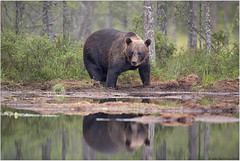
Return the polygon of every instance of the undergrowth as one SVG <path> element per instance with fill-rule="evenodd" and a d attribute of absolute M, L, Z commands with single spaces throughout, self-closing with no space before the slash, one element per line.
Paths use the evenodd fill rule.
<path fill-rule="evenodd" d="M 48 40 L 46 36 L 41 37 L 32 35 L 30 36 L 20 35 L 16 35 L 12 32 L 8 31 L 4 31 L 1 36 L 1 75 L 2 81 L 16 81 L 33 82 L 37 80 L 44 82 L 58 78 L 62 79 L 79 80 L 90 80 L 87 72 L 84 66 L 83 59 L 83 42 L 68 41 L 64 41 L 60 35 L 54 42 Z M 151 64 L 151 80 L 164 80 L 175 79 L 192 73 L 197 75 L 202 78 L 201 86 L 206 88 L 213 84 L 214 81 L 229 78 L 237 78 L 239 74 L 239 47 L 238 42 L 234 43 L 230 43 L 227 38 L 228 35 L 221 31 L 213 33 L 212 42 L 217 50 L 217 54 L 213 49 L 212 52 L 207 54 L 204 49 L 176 49 L 176 46 L 169 37 L 164 36 L 161 32 L 156 32 L 156 64 Z M 120 75 L 118 81 L 125 83 L 141 83 L 140 77 L 137 70 L 135 71 L 128 71 Z"/>
<path fill-rule="evenodd" d="M 48 40 L 46 36 L 41 37 L 32 35 L 27 37 L 24 35 L 16 35 L 12 32 L 8 31 L 2 32 L 1 41 L 1 77 L 6 80 L 23 81 L 32 82 L 36 80 L 39 80 L 43 82 L 58 78 L 63 79 L 82 79 L 88 75 L 84 67 L 82 55 L 82 50 L 83 44 L 80 42 L 68 41 L 64 41 L 60 36 L 53 42 Z"/>

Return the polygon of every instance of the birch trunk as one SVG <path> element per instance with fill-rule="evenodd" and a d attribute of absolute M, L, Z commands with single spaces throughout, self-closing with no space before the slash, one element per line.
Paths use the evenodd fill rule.
<path fill-rule="evenodd" d="M 209 152 L 210 138 L 210 125 L 206 125 L 204 132 L 204 158 L 202 159 L 207 160 L 208 160 Z"/>
<path fill-rule="evenodd" d="M 143 145 L 142 159 L 145 160 L 151 160 L 153 159 L 154 147 L 154 138 L 155 128 L 155 124 L 149 124 L 148 131 L 148 135 L 150 142 L 151 143 L 147 146 L 148 145 Z"/>
<path fill-rule="evenodd" d="M 188 138 L 188 142 L 189 156 L 189 160 L 196 160 L 197 158 L 197 134 L 196 123 L 194 124 L 190 126 L 189 125 Z"/>
<path fill-rule="evenodd" d="M 211 52 L 211 34 L 210 19 L 210 3 L 209 1 L 205 1 L 204 3 L 205 11 L 205 36 L 206 42 L 205 46 L 206 48 L 206 52 L 209 53 Z"/>
<path fill-rule="evenodd" d="M 148 38 L 152 40 L 150 47 L 149 46 L 150 59 L 154 64 L 155 62 L 155 47 L 154 30 L 154 19 L 153 14 L 152 1 L 144 1 L 143 10 L 143 26 L 144 40 L 148 39 Z"/>
<path fill-rule="evenodd" d="M 25 3 L 21 1 L 17 1 L 15 2 L 16 6 L 16 13 L 15 28 L 16 34 L 19 34 L 20 32 L 23 28 L 23 18 L 24 4 L 22 3 Z"/>
<path fill-rule="evenodd" d="M 190 8 L 189 13 L 190 19 L 192 26 L 190 26 L 189 31 L 189 37 L 188 46 L 192 48 L 196 48 L 197 46 L 197 32 L 193 29 L 194 28 L 192 27 L 197 28 L 197 13 L 198 9 L 197 2 L 195 1 L 191 1 L 189 2 L 190 4 Z"/>
<path fill-rule="evenodd" d="M 199 2 L 199 34 L 202 34 L 202 2 Z M 201 50 L 202 46 L 202 38 L 203 37 L 199 36 L 199 47 Z"/>

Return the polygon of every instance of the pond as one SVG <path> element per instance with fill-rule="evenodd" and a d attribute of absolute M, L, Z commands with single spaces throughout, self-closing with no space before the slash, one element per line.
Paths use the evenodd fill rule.
<path fill-rule="evenodd" d="M 88 89 L 80 92 L 68 92 L 64 94 L 59 94 L 49 91 L 40 92 L 38 91 L 2 91 L 1 100 L 1 159 L 19 159 L 38 160 L 42 159 L 61 160 L 65 159 L 72 160 L 92 159 L 113 160 L 136 160 L 146 159 L 161 160 L 214 159 L 239 160 L 239 96 L 237 92 L 172 92 L 156 91 L 92 90 Z"/>
<path fill-rule="evenodd" d="M 67 159 L 71 160 L 76 159 L 108 159 L 112 160 L 116 159 L 120 160 L 125 159 L 169 159 L 212 159 L 216 160 L 220 159 L 235 160 L 239 160 L 239 123 L 213 123 L 195 122 L 191 125 L 177 126 L 168 126 L 158 123 L 149 123 L 151 124 L 130 121 L 136 117 L 140 117 L 144 114 L 115 114 L 97 113 L 85 116 L 56 114 L 58 115 L 40 115 L 34 112 L 20 116 L 22 111 L 17 111 L 19 115 L 17 118 L 10 116 L 2 116 L 1 125 L 1 159 L 29 159 L 33 160 L 44 159 L 51 159 L 58 160 Z"/>

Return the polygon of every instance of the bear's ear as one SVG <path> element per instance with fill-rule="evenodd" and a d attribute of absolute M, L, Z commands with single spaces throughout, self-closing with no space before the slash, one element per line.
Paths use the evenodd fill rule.
<path fill-rule="evenodd" d="M 145 44 L 148 48 L 149 47 L 151 43 L 151 39 L 147 39 L 145 42 Z"/>
<path fill-rule="evenodd" d="M 128 36 L 125 40 L 128 46 L 132 41 L 130 37 L 129 37 Z"/>

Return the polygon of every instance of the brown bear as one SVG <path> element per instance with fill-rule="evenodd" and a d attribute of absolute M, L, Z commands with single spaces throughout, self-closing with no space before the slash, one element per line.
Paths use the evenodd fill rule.
<path fill-rule="evenodd" d="M 107 87 L 111 87 L 115 88 L 118 76 L 123 72 L 130 70 L 134 70 L 138 68 L 139 72 L 143 85 L 150 85 L 150 67 L 149 50 L 149 46 L 152 40 L 148 39 L 144 42 L 136 33 L 132 32 L 123 32 L 113 29 L 101 29 L 91 34 L 87 39 L 84 45 L 83 56 L 84 60 L 84 64 L 91 78 L 102 82 L 106 82 Z"/>

